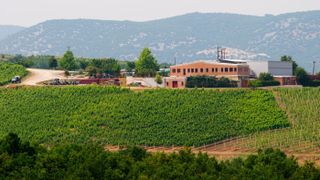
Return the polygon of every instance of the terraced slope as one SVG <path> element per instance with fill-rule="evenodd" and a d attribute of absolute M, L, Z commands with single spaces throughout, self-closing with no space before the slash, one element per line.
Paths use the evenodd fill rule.
<path fill-rule="evenodd" d="M 285 127 L 289 125 L 284 111 L 279 108 L 271 91 L 259 90 L 230 90 L 226 91 L 210 90 L 151 90 L 140 92 L 133 92 L 126 89 L 110 88 L 94 86 L 84 87 L 42 87 L 7 89 L 0 89 L 0 137 L 10 132 L 14 132 L 24 139 L 46 144 L 64 143 L 68 142 L 79 143 L 85 143 L 93 141 L 103 144 L 124 145 L 178 145 L 199 146 L 208 144 L 228 138 L 265 130 Z"/>

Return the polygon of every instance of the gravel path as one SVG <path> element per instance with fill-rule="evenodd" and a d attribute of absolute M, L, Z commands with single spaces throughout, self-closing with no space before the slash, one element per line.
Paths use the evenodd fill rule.
<path fill-rule="evenodd" d="M 38 69 L 33 69 L 29 68 L 31 69 L 26 69 L 29 71 L 29 75 L 23 79 L 22 83 L 20 84 L 25 85 L 37 85 L 37 83 L 44 81 L 53 79 L 58 78 L 64 78 L 64 71 L 56 70 Z"/>

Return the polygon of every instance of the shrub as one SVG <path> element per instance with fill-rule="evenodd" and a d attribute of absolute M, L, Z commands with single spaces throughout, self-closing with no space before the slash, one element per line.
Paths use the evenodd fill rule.
<path fill-rule="evenodd" d="M 193 77 L 188 77 L 186 83 L 186 87 L 189 88 L 201 87 L 205 88 L 209 88 L 226 87 L 237 87 L 237 83 L 236 81 L 232 81 L 227 78 L 223 77 L 219 79 L 215 77 L 205 76 L 197 76 Z"/>
<path fill-rule="evenodd" d="M 280 82 L 273 80 L 269 81 L 253 80 L 251 81 L 249 81 L 249 86 L 252 87 L 259 87 L 274 86 L 279 86 L 280 84 Z"/>
<path fill-rule="evenodd" d="M 162 78 L 158 73 L 155 78 L 155 82 L 158 84 L 162 84 L 163 83 Z"/>
<path fill-rule="evenodd" d="M 273 76 L 269 73 L 260 73 L 259 78 L 257 78 L 261 81 L 273 81 L 274 80 Z"/>

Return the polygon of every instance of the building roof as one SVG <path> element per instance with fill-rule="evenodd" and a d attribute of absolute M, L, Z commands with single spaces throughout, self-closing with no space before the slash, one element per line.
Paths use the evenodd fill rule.
<path fill-rule="evenodd" d="M 181 66 L 190 65 L 198 63 L 214 64 L 226 65 L 241 66 L 245 64 L 237 64 L 224 62 L 220 62 L 216 60 L 198 60 L 196 61 L 190 62 L 176 65 L 170 66 L 173 67 L 177 67 Z"/>

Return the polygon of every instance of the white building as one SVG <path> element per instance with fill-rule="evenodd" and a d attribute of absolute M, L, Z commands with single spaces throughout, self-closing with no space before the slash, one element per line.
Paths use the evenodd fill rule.
<path fill-rule="evenodd" d="M 273 61 L 265 61 L 245 60 L 224 60 L 227 61 L 237 63 L 245 63 L 249 65 L 250 71 L 250 76 L 253 77 L 260 77 L 258 76 L 262 73 L 269 73 L 274 76 L 292 76 L 293 74 L 293 65 L 291 62 Z"/>
<path fill-rule="evenodd" d="M 261 74 L 259 73 L 269 73 L 274 76 L 292 76 L 293 74 L 293 66 L 291 62 L 273 61 L 247 61 L 247 63 L 249 66 L 251 70 L 251 75 L 257 77 Z"/>

